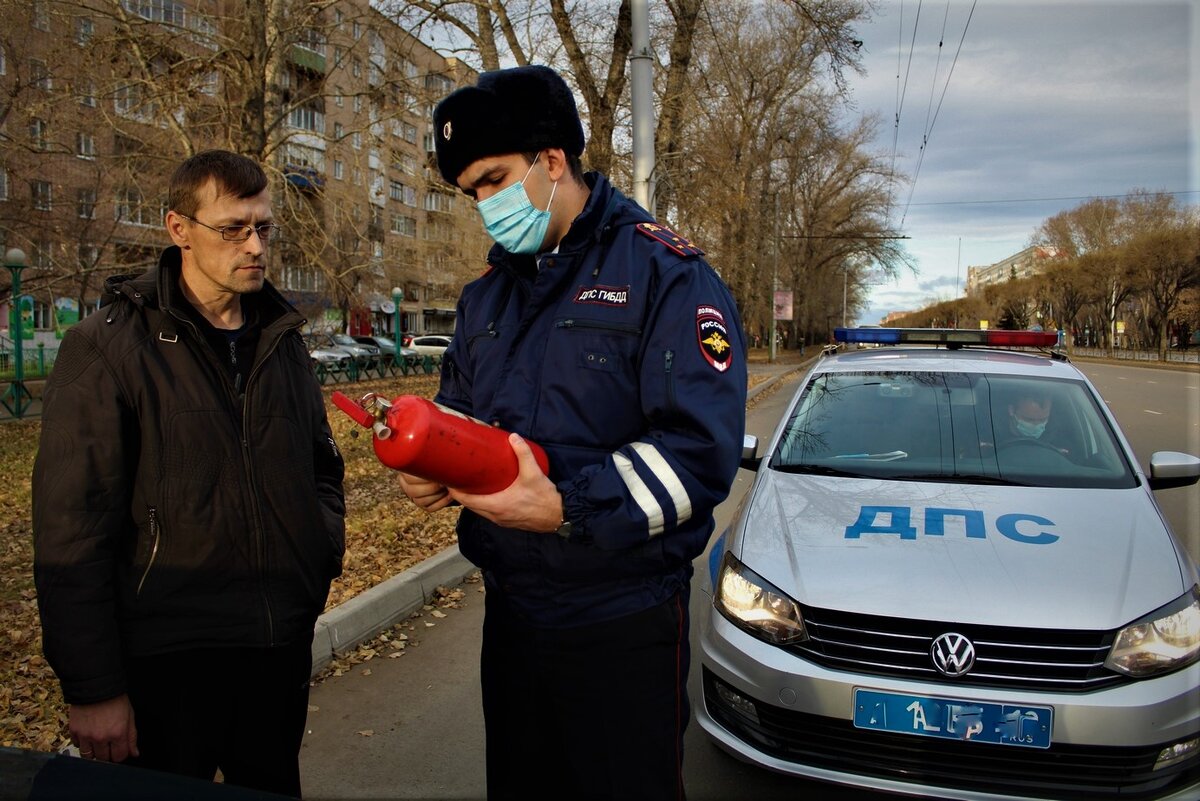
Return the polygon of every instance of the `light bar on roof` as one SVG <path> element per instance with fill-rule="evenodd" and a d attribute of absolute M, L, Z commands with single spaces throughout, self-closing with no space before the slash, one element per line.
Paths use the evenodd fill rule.
<path fill-rule="evenodd" d="M 835 341 L 846 343 L 875 344 L 905 344 L 966 345 L 1008 347 L 1049 347 L 1058 344 L 1058 334 L 1054 332 L 1021 330 L 1017 331 L 994 329 L 979 330 L 965 329 L 864 328 L 836 328 L 834 333 Z"/>

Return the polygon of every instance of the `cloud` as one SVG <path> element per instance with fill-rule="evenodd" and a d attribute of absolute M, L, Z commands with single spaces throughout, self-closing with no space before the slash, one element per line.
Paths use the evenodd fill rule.
<path fill-rule="evenodd" d="M 1181 203 L 1200 204 L 1193 124 L 1195 86 L 1189 86 L 1188 64 L 1199 11 L 1189 2 L 1006 2 L 995 0 L 976 4 L 957 62 L 953 60 L 973 5 L 965 0 L 952 0 L 948 6 L 923 6 L 914 40 L 915 4 L 894 2 L 883 3 L 879 17 L 859 30 L 868 76 L 850 82 L 859 113 L 877 113 L 883 120 L 875 145 L 890 160 L 894 149 L 896 170 L 917 180 L 896 194 L 893 224 L 903 221 L 906 246 L 918 263 L 919 274 L 873 288 L 865 319 L 898 308 L 914 308 L 940 296 L 950 296 L 965 279 L 966 266 L 992 264 L 1025 247 L 1042 221 L 1095 195 L 1121 195 L 1137 188 L 1178 192 Z M 899 94 L 904 97 L 898 129 L 894 122 Z"/>

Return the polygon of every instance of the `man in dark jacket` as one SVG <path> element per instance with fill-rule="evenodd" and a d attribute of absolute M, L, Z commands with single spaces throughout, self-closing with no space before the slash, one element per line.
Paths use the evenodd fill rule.
<path fill-rule="evenodd" d="M 597 173 L 581 173 L 584 135 L 570 90 L 559 76 L 544 66 L 490 72 L 441 101 L 435 112 L 438 164 L 444 178 L 474 199 L 496 245 L 488 256 L 490 270 L 464 289 L 457 308 L 457 330 L 443 362 L 438 402 L 507 430 L 521 474 L 507 490 L 481 497 L 402 474 L 400 483 L 417 504 L 433 511 L 455 500 L 465 506 L 458 527 L 460 549 L 483 570 L 487 594 L 481 665 L 489 798 L 682 798 L 682 736 L 687 723 L 688 598 L 693 559 L 702 553 L 713 528 L 712 509 L 726 497 L 737 470 L 743 434 L 746 381 L 742 327 L 732 298 L 699 249 L 660 225 Z M 549 455 L 550 476 L 542 475 L 523 437 L 539 443 Z"/>
<path fill-rule="evenodd" d="M 67 331 L 45 394 L 42 435 L 33 475 L 34 566 L 45 652 L 70 706 L 70 733 L 82 756 L 212 779 L 219 768 L 228 783 L 299 796 L 298 754 L 306 717 L 313 628 L 340 568 L 344 544 L 343 462 L 329 430 L 322 396 L 298 332 L 304 320 L 264 278 L 274 226 L 266 175 L 258 164 L 233 152 L 207 151 L 185 161 L 172 176 L 166 225 L 174 244 L 163 252 L 157 268 L 139 277 L 109 279 L 102 308 Z"/>

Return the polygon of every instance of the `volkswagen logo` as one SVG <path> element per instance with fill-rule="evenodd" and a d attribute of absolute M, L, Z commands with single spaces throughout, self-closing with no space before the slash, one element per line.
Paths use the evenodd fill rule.
<path fill-rule="evenodd" d="M 930 655 L 935 668 L 944 675 L 952 677 L 962 676 L 969 672 L 974 665 L 975 657 L 975 649 L 973 644 L 966 636 L 951 632 L 942 634 L 933 641 L 930 651 Z"/>

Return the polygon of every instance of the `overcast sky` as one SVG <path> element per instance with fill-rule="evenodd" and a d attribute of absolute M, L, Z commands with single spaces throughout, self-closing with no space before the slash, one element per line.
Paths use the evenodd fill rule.
<path fill-rule="evenodd" d="M 890 158 L 894 147 L 896 171 L 917 178 L 898 192 L 892 218 L 911 239 L 904 242 L 917 263 L 918 273 L 874 286 L 859 322 L 873 324 L 890 311 L 914 309 L 960 294 L 968 267 L 995 263 L 1025 248 L 1039 223 L 1094 196 L 1122 195 L 1136 188 L 1174 192 L 1181 204 L 1200 205 L 1200 4 L 1193 0 L 1090 0 L 1086 2 L 994 0 L 972 0 L 885 0 L 872 23 L 859 29 L 866 77 L 850 79 L 857 110 L 881 115 L 877 147 Z M 903 92 L 898 129 L 895 123 L 898 96 Z M 928 131 L 923 160 L 920 147 Z"/>

